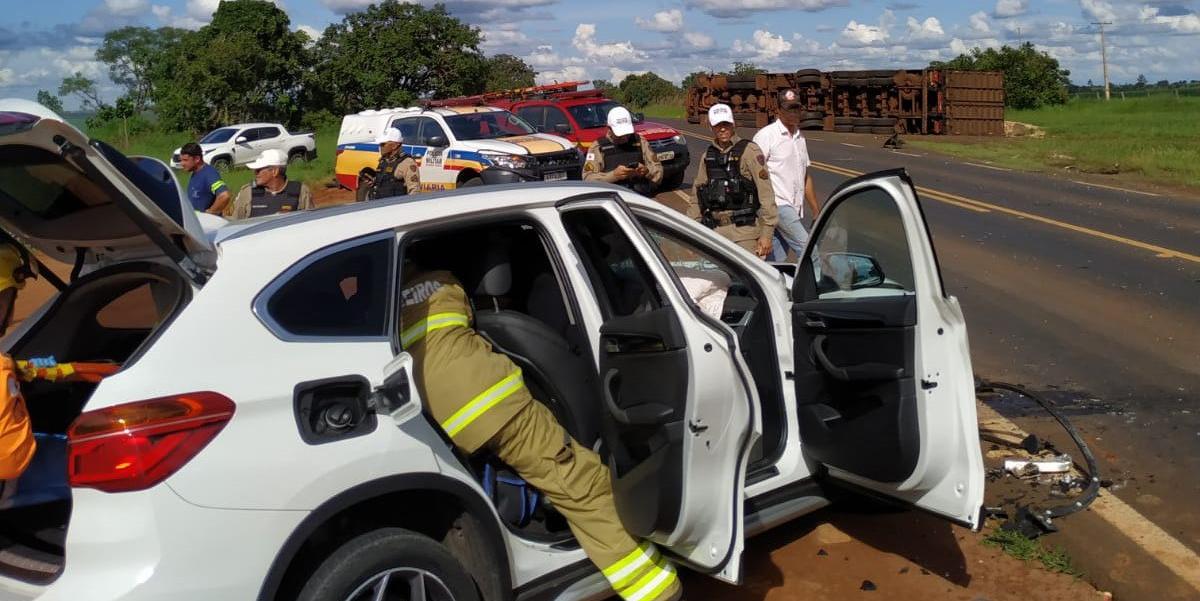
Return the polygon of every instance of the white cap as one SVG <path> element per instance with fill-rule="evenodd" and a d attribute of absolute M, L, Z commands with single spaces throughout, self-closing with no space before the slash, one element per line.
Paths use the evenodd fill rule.
<path fill-rule="evenodd" d="M 725 104 L 715 104 L 708 109 L 708 120 L 711 126 L 715 126 L 721 123 L 735 124 L 733 113 L 731 107 Z"/>
<path fill-rule="evenodd" d="M 259 157 L 247 164 L 248 168 L 254 170 L 260 169 L 265 167 L 278 166 L 287 166 L 287 156 L 277 149 L 269 149 L 262 152 Z"/>
<path fill-rule="evenodd" d="M 634 133 L 634 128 L 631 114 L 626 108 L 618 106 L 609 111 L 607 117 L 607 125 L 615 136 L 626 136 Z"/>
<path fill-rule="evenodd" d="M 391 142 L 400 143 L 403 141 L 403 136 L 400 130 L 393 127 L 389 127 L 384 130 L 379 137 L 376 138 L 375 143 L 380 144 Z"/>

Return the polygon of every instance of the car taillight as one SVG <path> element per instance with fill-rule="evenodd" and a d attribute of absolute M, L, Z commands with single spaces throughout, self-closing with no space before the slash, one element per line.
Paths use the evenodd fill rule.
<path fill-rule="evenodd" d="M 113 406 L 83 413 L 68 428 L 69 455 L 68 476 L 72 487 L 94 488 L 107 492 L 121 492 L 147 489 L 165 480 L 198 454 L 223 428 L 233 416 L 235 405 L 230 399 L 213 392 L 197 392 Z"/>

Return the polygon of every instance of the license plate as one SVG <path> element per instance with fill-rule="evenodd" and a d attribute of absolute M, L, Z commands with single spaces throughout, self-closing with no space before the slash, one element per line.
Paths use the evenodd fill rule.
<path fill-rule="evenodd" d="M 567 173 L 564 171 L 557 171 L 544 174 L 543 179 L 545 181 L 561 181 L 567 179 Z"/>
<path fill-rule="evenodd" d="M 660 161 L 665 161 L 673 159 L 675 156 L 675 151 L 663 151 L 665 152 L 660 152 L 656 155 Z"/>

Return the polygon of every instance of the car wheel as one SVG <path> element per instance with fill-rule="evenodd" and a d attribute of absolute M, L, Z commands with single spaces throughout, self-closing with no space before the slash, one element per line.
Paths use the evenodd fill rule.
<path fill-rule="evenodd" d="M 457 186 L 458 188 L 462 188 L 479 186 L 483 185 L 483 180 L 479 176 L 475 176 L 467 179 Z"/>
<path fill-rule="evenodd" d="M 470 574 L 447 549 L 429 537 L 399 528 L 384 528 L 357 537 L 344 544 L 321 563 L 300 592 L 297 601 L 370 601 L 378 599 L 406 599 L 416 601 L 479 601 L 478 593 Z"/>
<path fill-rule="evenodd" d="M 295 152 L 288 156 L 288 167 L 295 167 L 303 164 L 307 162 L 305 154 L 302 152 Z"/>
<path fill-rule="evenodd" d="M 213 160 L 212 166 L 222 173 L 228 172 L 232 166 L 231 160 L 225 157 L 221 157 Z"/>

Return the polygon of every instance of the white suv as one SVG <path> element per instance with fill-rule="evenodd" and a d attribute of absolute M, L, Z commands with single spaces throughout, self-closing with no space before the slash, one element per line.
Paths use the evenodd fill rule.
<path fill-rule="evenodd" d="M 79 273 L 56 298 L 7 337 L 4 348 L 15 355 L 119 361 L 124 370 L 99 384 L 44 384 L 26 390 L 35 430 L 68 434 L 71 500 L 0 511 L 0 600 L 191 600 L 528 599 L 599 600 L 613 594 L 552 507 L 489 458 L 457 454 L 425 415 L 409 377 L 412 359 L 398 349 L 396 316 L 401 256 L 412 252 L 458 274 L 476 304 L 476 328 L 521 365 L 537 398 L 548 404 L 576 439 L 599 450 L 610 466 L 619 516 L 633 534 L 655 541 L 690 569 L 737 582 L 745 538 L 826 505 L 833 488 L 890 497 L 974 527 L 980 520 L 983 474 L 965 326 L 957 301 L 944 295 L 929 234 L 905 173 L 888 171 L 847 182 L 828 201 L 790 289 L 779 271 L 669 208 L 614 186 L 577 183 L 486 187 L 239 222 L 205 235 L 168 167 L 154 159 L 128 160 L 32 103 L 0 102 L 0 225 L 44 254 L 79 263 Z M 720 300 L 717 320 L 691 299 Z"/>

